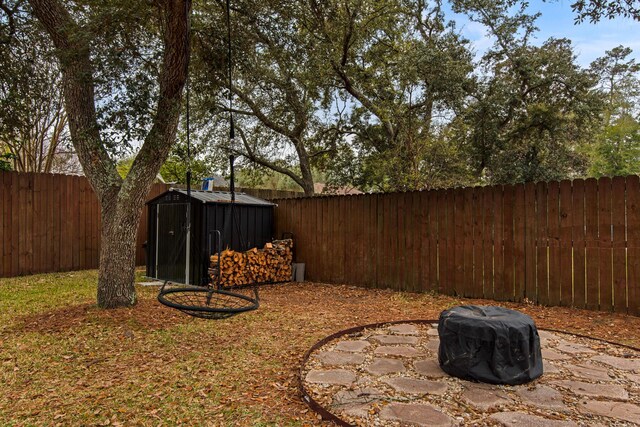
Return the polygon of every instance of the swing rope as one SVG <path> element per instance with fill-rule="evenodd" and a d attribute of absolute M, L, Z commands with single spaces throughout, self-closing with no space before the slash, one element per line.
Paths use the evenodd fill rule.
<path fill-rule="evenodd" d="M 179 310 L 190 316 L 206 319 L 223 319 L 241 313 L 257 309 L 259 305 L 258 287 L 254 287 L 252 296 L 221 289 L 218 282 L 215 286 L 199 286 L 183 285 L 167 287 L 168 281 L 165 281 L 157 297 L 159 302 L 168 307 Z M 190 135 L 190 80 L 188 75 L 185 83 L 186 131 L 187 155 L 187 169 L 186 174 L 188 203 L 185 224 L 186 246 L 190 246 L 191 220 L 191 158 Z M 228 58 L 230 122 L 230 150 L 233 149 L 234 132 L 233 115 L 231 109 L 232 105 L 231 44 L 230 15 L 230 1 L 226 0 Z M 231 233 L 233 233 L 234 215 L 235 190 L 234 185 L 234 157 L 232 152 L 230 158 L 231 172 L 230 181 L 231 203 L 230 218 Z M 191 28 L 191 12 L 187 11 L 189 32 Z M 185 281 L 189 282 L 191 278 L 187 277 Z"/>
<path fill-rule="evenodd" d="M 229 121 L 230 128 L 229 129 L 229 149 L 230 153 L 229 157 L 230 163 L 230 182 L 231 204 L 235 202 L 234 164 L 235 158 L 233 151 L 235 139 L 235 133 L 233 115 L 233 89 L 232 66 L 232 55 L 231 32 L 230 7 L 230 0 L 226 0 L 226 13 L 227 35 L 227 62 L 228 84 Z"/>

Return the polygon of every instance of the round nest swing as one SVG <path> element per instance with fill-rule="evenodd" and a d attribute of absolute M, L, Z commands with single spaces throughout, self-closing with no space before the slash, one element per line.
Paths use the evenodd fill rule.
<path fill-rule="evenodd" d="M 252 296 L 241 294 L 220 289 L 205 287 L 180 285 L 180 286 L 167 287 L 166 281 L 159 293 L 157 298 L 159 302 L 168 307 L 179 310 L 188 315 L 204 319 L 224 319 L 240 313 L 254 310 L 259 307 L 259 299 L 257 289 L 253 290 L 254 295 Z"/>
<path fill-rule="evenodd" d="M 253 296 L 221 289 L 218 276 L 218 281 L 213 281 L 208 286 L 178 285 L 167 287 L 167 280 L 161 288 L 157 298 L 160 303 L 168 307 L 179 310 L 185 314 L 204 319 L 223 319 L 245 312 L 255 310 L 259 307 L 259 294 L 254 282 Z M 187 169 L 186 176 L 188 197 L 191 197 L 191 175 L 190 124 L 189 80 L 186 84 L 186 131 L 187 153 Z M 230 9 L 229 0 L 226 0 L 228 67 L 229 85 L 232 81 Z M 233 228 L 233 205 L 235 201 L 234 176 L 234 155 L 229 155 L 230 163 L 231 218 L 231 228 Z M 230 144 L 233 145 L 234 133 L 232 106 L 232 92 L 229 90 L 229 104 Z M 186 225 L 186 236 L 190 233 L 191 214 L 189 202 L 187 206 Z M 221 248 L 220 233 L 218 230 L 218 252 Z M 174 250 L 174 262 L 178 250 Z"/>

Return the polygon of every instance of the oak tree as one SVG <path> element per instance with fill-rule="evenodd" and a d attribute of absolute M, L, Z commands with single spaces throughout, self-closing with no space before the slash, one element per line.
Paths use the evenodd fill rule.
<path fill-rule="evenodd" d="M 99 306 L 106 308 L 133 305 L 136 301 L 134 281 L 136 231 L 146 196 L 174 141 L 180 114 L 183 88 L 186 82 L 189 59 L 189 28 L 190 0 L 159 0 L 151 2 L 129 2 L 118 0 L 101 3 L 66 2 L 62 0 L 28 0 L 34 15 L 51 38 L 62 75 L 63 92 L 71 139 L 85 174 L 98 197 L 101 206 L 102 226 L 97 301 Z M 129 173 L 123 180 L 117 172 L 114 153 L 119 142 L 132 143 L 135 137 L 141 144 Z M 124 134 L 118 140 L 113 136 L 119 125 L 126 122 L 132 124 Z M 139 85 L 140 91 L 131 91 L 142 78 L 131 79 L 135 76 L 153 76 L 146 79 L 147 85 Z M 142 64 L 158 71 L 154 74 L 137 74 Z M 107 111 L 104 105 L 121 106 Z M 152 103 L 140 102 L 151 98 Z"/>

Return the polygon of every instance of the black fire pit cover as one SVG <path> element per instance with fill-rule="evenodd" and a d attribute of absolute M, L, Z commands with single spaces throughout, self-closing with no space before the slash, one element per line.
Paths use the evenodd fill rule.
<path fill-rule="evenodd" d="M 494 306 L 458 306 L 441 312 L 438 327 L 440 340 L 439 353 L 439 363 L 443 371 L 451 375 L 467 380 L 498 384 L 516 385 L 528 382 L 542 375 L 543 368 L 539 336 L 533 320 L 528 316 L 516 311 Z"/>

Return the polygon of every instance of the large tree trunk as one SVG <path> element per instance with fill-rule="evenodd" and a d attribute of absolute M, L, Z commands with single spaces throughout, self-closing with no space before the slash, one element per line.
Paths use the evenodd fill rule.
<path fill-rule="evenodd" d="M 136 233 L 146 197 L 149 191 L 137 191 L 127 194 L 126 189 L 122 187 L 119 192 L 106 199 L 101 200 L 102 227 L 97 299 L 98 306 L 102 308 L 109 308 L 134 305 L 136 301 L 136 294 L 134 284 L 136 241 Z"/>
<path fill-rule="evenodd" d="M 303 185 L 301 185 L 306 196 L 313 196 L 315 193 L 314 182 L 312 172 L 307 153 L 304 150 L 303 154 L 299 154 L 301 172 Z"/>
<path fill-rule="evenodd" d="M 97 294 L 97 305 L 102 308 L 109 308 L 134 305 L 136 301 L 136 294 L 134 284 L 135 260 L 136 247 L 135 247 L 137 227 L 140 215 L 132 215 L 130 209 L 116 205 L 112 207 L 107 206 L 102 208 L 102 228 L 99 270 Z"/>

